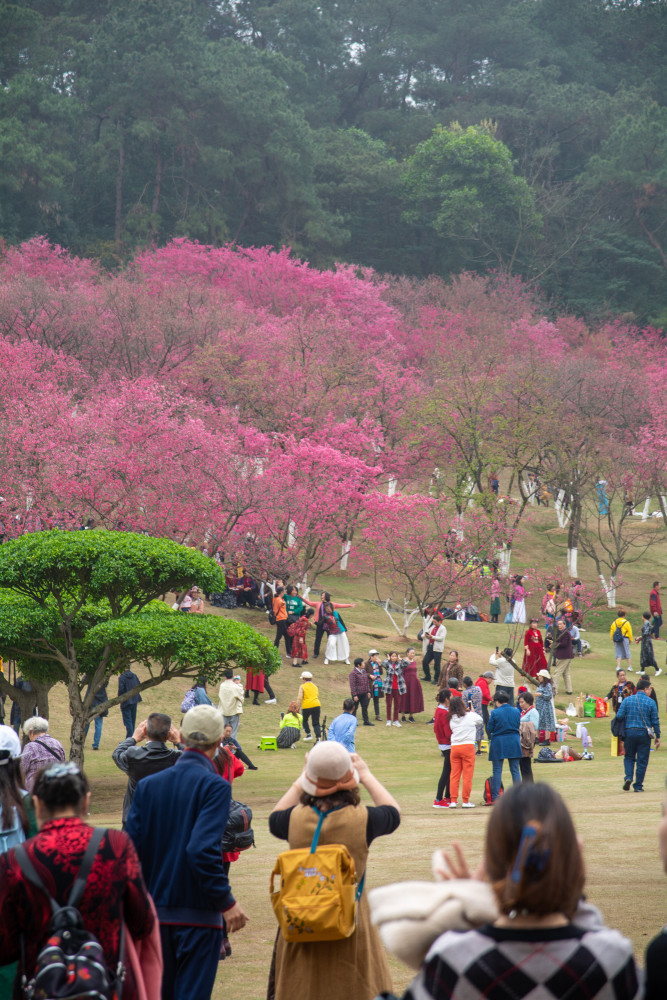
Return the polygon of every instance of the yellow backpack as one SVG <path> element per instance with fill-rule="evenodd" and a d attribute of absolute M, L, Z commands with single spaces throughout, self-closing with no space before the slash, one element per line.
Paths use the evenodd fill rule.
<path fill-rule="evenodd" d="M 288 942 L 308 943 L 338 940 L 350 937 L 356 928 L 357 906 L 363 890 L 365 872 L 357 886 L 354 860 L 345 846 L 341 844 L 325 845 L 317 849 L 323 821 L 328 814 L 313 807 L 320 817 L 309 850 L 305 848 L 288 850 L 279 855 L 272 873 L 270 889 L 272 905 L 284 938 Z M 280 887 L 276 890 L 274 884 L 276 875 L 280 877 Z"/>

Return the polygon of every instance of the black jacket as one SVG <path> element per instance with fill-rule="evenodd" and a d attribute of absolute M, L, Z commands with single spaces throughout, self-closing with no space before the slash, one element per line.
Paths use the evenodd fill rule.
<path fill-rule="evenodd" d="M 169 749 L 165 743 L 158 741 L 149 741 L 143 745 L 137 745 L 133 737 L 128 737 L 120 743 L 113 753 L 113 759 L 117 766 L 128 775 L 128 784 L 123 805 L 122 821 L 124 826 L 128 815 L 137 783 L 144 777 L 154 774 L 174 765 L 181 755 L 182 749 L 175 748 Z"/>

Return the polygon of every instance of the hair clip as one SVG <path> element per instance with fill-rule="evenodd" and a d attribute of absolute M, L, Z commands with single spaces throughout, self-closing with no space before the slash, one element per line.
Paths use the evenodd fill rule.
<path fill-rule="evenodd" d="M 537 835 L 537 827 L 533 824 L 526 824 L 523 828 L 515 862 L 511 875 L 511 879 L 513 883 L 519 883 L 520 881 L 534 842 Z"/>
<path fill-rule="evenodd" d="M 69 761 L 71 762 L 60 763 L 52 765 L 45 769 L 42 773 L 42 777 L 48 780 L 62 777 L 66 775 L 80 775 L 82 772 L 76 763 Z"/>

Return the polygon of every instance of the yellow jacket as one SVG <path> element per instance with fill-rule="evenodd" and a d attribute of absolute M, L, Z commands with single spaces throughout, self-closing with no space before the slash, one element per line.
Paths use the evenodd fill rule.
<path fill-rule="evenodd" d="M 617 627 L 620 627 L 624 637 L 627 637 L 630 642 L 633 642 L 633 637 L 631 625 L 627 619 L 619 617 L 612 624 L 610 628 L 610 638 L 612 638 Z"/>
<path fill-rule="evenodd" d="M 299 708 L 308 709 L 320 706 L 319 694 L 317 686 L 310 681 L 306 681 L 300 686 L 298 698 Z"/>

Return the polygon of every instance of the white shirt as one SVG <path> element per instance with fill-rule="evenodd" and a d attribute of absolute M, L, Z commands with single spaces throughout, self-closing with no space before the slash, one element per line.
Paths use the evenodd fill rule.
<path fill-rule="evenodd" d="M 514 667 L 505 658 L 499 655 L 492 654 L 489 660 L 490 665 L 495 666 L 495 675 L 494 679 L 496 684 L 506 687 L 514 687 Z"/>
<path fill-rule="evenodd" d="M 468 712 L 463 716 L 458 716 L 451 713 L 450 722 L 452 733 L 452 747 L 456 745 L 473 744 L 476 742 L 476 732 L 477 726 L 483 724 L 483 718 L 474 712 Z"/>

